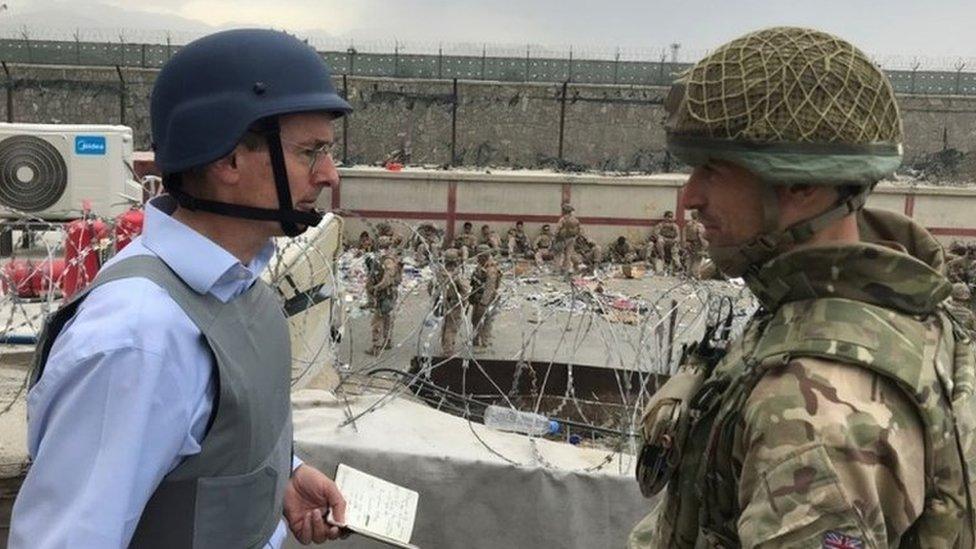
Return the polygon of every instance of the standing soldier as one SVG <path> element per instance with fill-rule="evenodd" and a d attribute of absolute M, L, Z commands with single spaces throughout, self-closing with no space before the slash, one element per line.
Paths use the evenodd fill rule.
<path fill-rule="evenodd" d="M 492 320 L 494 315 L 493 306 L 498 297 L 498 291 L 501 281 L 501 272 L 491 255 L 491 248 L 483 244 L 478 246 L 477 255 L 477 266 L 472 274 L 470 287 L 471 291 L 469 299 L 472 309 L 471 321 L 474 333 L 473 342 L 474 347 L 486 347 L 490 344 Z"/>
<path fill-rule="evenodd" d="M 531 257 L 531 247 L 529 243 L 528 238 L 524 230 L 524 225 L 523 221 L 517 221 L 514 228 L 509 230 L 507 246 L 510 260 L 514 262 L 517 258 Z"/>
<path fill-rule="evenodd" d="M 676 81 L 666 102 L 668 150 L 694 169 L 682 193 L 683 206 L 699 211 L 708 233 L 710 256 L 725 276 L 742 277 L 762 306 L 724 353 L 706 339 L 689 353 L 676 374 L 651 399 L 641 427 L 645 441 L 638 462 L 638 480 L 646 496 L 667 487 L 662 500 L 632 534 L 631 547 L 817 547 L 974 547 L 974 484 L 976 480 L 976 396 L 972 388 L 974 357 L 968 338 L 960 339 L 943 305 L 952 288 L 941 273 L 942 251 L 932 236 L 907 217 L 860 211 L 876 183 L 901 165 L 902 125 L 892 85 L 874 62 L 849 43 L 820 31 L 780 26 L 749 34 L 716 49 Z M 875 243 L 884 234 L 915 234 L 896 247 Z M 859 227 L 858 217 L 883 220 L 889 227 Z"/>
<path fill-rule="evenodd" d="M 573 266 L 572 262 L 575 251 L 576 241 L 580 233 L 580 221 L 573 215 L 574 209 L 570 204 L 566 203 L 561 206 L 562 215 L 557 224 L 555 238 L 555 242 L 553 247 L 556 253 L 556 260 L 560 273 L 569 274 L 573 272 Z"/>
<path fill-rule="evenodd" d="M 428 265 L 432 257 L 437 257 L 439 250 L 440 231 L 432 223 L 424 223 L 417 227 L 414 244 L 414 258 L 418 267 L 422 267 Z"/>
<path fill-rule="evenodd" d="M 449 357 L 454 355 L 457 332 L 464 319 L 464 305 L 470 292 L 470 288 L 459 272 L 460 252 L 452 248 L 445 251 L 443 257 L 443 270 L 438 270 L 435 279 L 428 288 L 429 292 L 435 296 L 435 315 L 443 317 L 443 322 L 441 336 L 441 344 L 442 354 Z"/>
<path fill-rule="evenodd" d="M 542 268 L 544 262 L 554 258 L 552 250 L 553 244 L 553 238 L 551 233 L 549 224 L 545 224 L 541 226 L 541 231 L 533 243 L 533 247 L 535 251 L 534 255 L 537 267 Z"/>
<path fill-rule="evenodd" d="M 705 230 L 704 225 L 699 221 L 700 213 L 696 210 L 691 211 L 691 220 L 686 223 L 684 236 L 685 246 L 688 253 L 689 263 L 688 267 L 689 273 L 693 278 L 701 278 L 701 266 L 706 254 L 708 243 L 705 237 Z"/>
<path fill-rule="evenodd" d="M 392 344 L 394 311 L 398 295 L 398 289 L 401 281 L 402 271 L 400 262 L 392 248 L 392 239 L 388 236 L 380 236 L 377 241 L 378 255 L 366 258 L 369 272 L 366 288 L 369 300 L 369 306 L 373 311 L 371 322 L 372 334 L 372 348 L 366 352 L 371 355 L 378 355 L 382 350 L 391 348 Z"/>
<path fill-rule="evenodd" d="M 680 254 L 680 228 L 674 220 L 674 215 L 672 211 L 665 211 L 663 220 L 654 227 L 653 231 L 655 238 L 654 250 L 656 255 L 655 267 L 655 271 L 661 272 L 666 266 L 672 274 L 681 269 Z"/>

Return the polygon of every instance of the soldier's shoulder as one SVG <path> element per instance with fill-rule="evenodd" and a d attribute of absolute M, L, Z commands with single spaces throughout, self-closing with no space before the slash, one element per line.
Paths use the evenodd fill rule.
<path fill-rule="evenodd" d="M 836 361 L 813 358 L 796 358 L 783 365 L 770 369 L 758 382 L 746 401 L 743 411 L 743 426 L 749 433 L 747 438 L 754 440 L 758 437 L 773 445 L 800 445 L 817 441 L 828 441 L 840 447 L 875 441 L 861 441 L 858 437 L 870 432 L 876 436 L 883 431 L 915 431 L 921 440 L 921 431 L 917 407 L 904 391 L 892 380 L 862 366 Z M 913 434 L 906 439 L 915 440 Z"/>

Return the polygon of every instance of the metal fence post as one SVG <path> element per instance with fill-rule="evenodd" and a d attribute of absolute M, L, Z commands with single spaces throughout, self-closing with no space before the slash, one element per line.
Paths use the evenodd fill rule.
<path fill-rule="evenodd" d="M 27 55 L 28 63 L 34 63 L 32 47 L 29 35 L 25 26 L 22 30 L 21 35 L 25 43 L 27 51 Z"/>
<path fill-rule="evenodd" d="M 458 96 L 458 79 L 454 77 L 453 82 L 452 100 L 451 113 L 451 151 L 450 166 L 453 166 L 457 164 L 456 148 L 457 140 L 457 118 Z"/>
<path fill-rule="evenodd" d="M 76 29 L 75 34 L 74 32 L 75 44 L 76 63 L 81 66 L 81 57 L 80 34 L 80 30 Z"/>
<path fill-rule="evenodd" d="M 568 64 L 568 68 L 567 81 L 572 81 L 573 77 L 573 49 L 571 45 L 569 51 Z"/>
<path fill-rule="evenodd" d="M 399 44 L 398 40 L 395 40 L 394 61 L 394 77 L 399 76 Z"/>
<path fill-rule="evenodd" d="M 616 84 L 618 83 L 618 74 L 620 58 L 620 49 L 618 46 L 616 49 L 615 58 L 613 66 L 613 83 Z"/>
<path fill-rule="evenodd" d="M 14 103 L 13 98 L 14 86 L 6 61 L 0 61 L 0 67 L 1 65 L 6 78 L 5 84 L 6 92 L 6 98 L 7 122 L 10 123 L 14 122 Z"/>
<path fill-rule="evenodd" d="M 481 61 L 481 80 L 485 80 L 486 72 L 486 66 L 487 48 L 486 44 L 483 44 L 483 49 Z"/>
<path fill-rule="evenodd" d="M 348 162 L 349 127 L 349 116 L 342 116 L 343 124 L 343 137 L 342 162 L 345 166 Z M 349 96 L 348 91 L 348 85 L 347 74 L 342 74 L 343 94 L 343 99 L 348 100 Z"/>
<path fill-rule="evenodd" d="M 442 45 L 439 45 L 438 51 L 437 66 L 437 71 L 438 79 L 442 79 L 443 75 L 442 74 L 442 70 L 443 56 Z"/>
<path fill-rule="evenodd" d="M 564 133 L 566 109 L 566 105 L 568 84 L 568 80 L 563 82 L 560 97 L 560 115 L 559 124 L 558 147 L 558 157 L 561 163 L 564 159 Z"/>
<path fill-rule="evenodd" d="M 960 88 L 961 80 L 961 73 L 967 64 L 963 61 L 959 61 L 956 65 L 955 86 L 955 94 L 960 96 L 961 90 L 961 86 Z"/>
<path fill-rule="evenodd" d="M 115 65 L 120 84 L 119 91 L 120 119 L 120 125 L 126 125 L 126 83 L 122 74 L 120 65 Z"/>
<path fill-rule="evenodd" d="M 524 81 L 527 82 L 529 81 L 530 61 L 530 47 L 528 44 L 526 47 L 525 68 L 525 72 Z"/>

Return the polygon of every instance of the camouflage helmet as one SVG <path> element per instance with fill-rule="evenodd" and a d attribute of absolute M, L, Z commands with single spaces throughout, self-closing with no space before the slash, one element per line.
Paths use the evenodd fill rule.
<path fill-rule="evenodd" d="M 454 248 L 450 248 L 445 250 L 443 256 L 444 263 L 447 265 L 453 265 L 458 263 L 461 259 L 461 255 L 458 249 Z"/>
<path fill-rule="evenodd" d="M 870 185 L 895 172 L 902 160 L 902 123 L 895 95 L 888 78 L 867 56 L 847 41 L 820 31 L 794 27 L 773 27 L 750 33 L 721 46 L 690 69 L 673 86 L 666 103 L 668 117 L 666 125 L 668 150 L 687 164 L 698 167 L 712 160 L 725 160 L 740 165 L 770 184 Z"/>
<path fill-rule="evenodd" d="M 388 249 L 392 244 L 392 238 L 386 235 L 378 236 L 376 243 L 378 249 Z"/>
<path fill-rule="evenodd" d="M 967 284 L 961 282 L 957 282 L 952 285 L 951 296 L 953 300 L 960 301 L 968 301 L 971 297 L 971 292 Z"/>
<path fill-rule="evenodd" d="M 761 181 L 762 231 L 747 243 L 724 246 L 710 245 L 709 251 L 714 264 L 728 277 L 750 276 L 769 260 L 796 245 L 810 240 L 816 233 L 836 221 L 862 209 L 873 186 L 899 166 L 902 158 L 902 123 L 895 96 L 888 78 L 866 55 L 846 41 L 821 31 L 794 27 L 773 27 L 750 33 L 721 46 L 690 69 L 673 85 L 665 106 L 668 114 L 666 126 L 668 152 L 693 167 L 724 160 L 747 170 Z M 774 186 L 801 184 L 838 187 L 834 205 L 784 229 L 779 227 L 779 203 Z"/>
<path fill-rule="evenodd" d="M 563 203 L 561 207 L 561 211 L 565 214 L 571 213 L 571 212 L 575 211 L 575 209 L 571 204 L 567 203 Z"/>

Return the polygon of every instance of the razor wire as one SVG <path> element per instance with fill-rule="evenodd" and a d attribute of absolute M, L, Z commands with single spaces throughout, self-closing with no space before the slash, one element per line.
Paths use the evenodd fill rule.
<path fill-rule="evenodd" d="M 603 461 L 587 470 L 599 470 L 617 461 L 622 473 L 629 469 L 636 449 L 640 418 L 647 400 L 656 388 L 651 379 L 672 373 L 682 346 L 703 336 L 707 324 L 716 324 L 719 318 L 733 318 L 728 328 L 739 332 L 756 305 L 746 287 L 719 281 L 699 281 L 684 277 L 648 277 L 636 283 L 647 287 L 651 295 L 627 296 L 608 289 L 615 281 L 616 268 L 596 268 L 593 275 L 566 280 L 543 271 L 515 275 L 515 262 L 504 264 L 504 282 L 489 314 L 503 315 L 517 327 L 506 331 L 507 337 L 521 337 L 513 354 L 491 357 L 515 362 L 512 383 L 495 381 L 485 355 L 471 346 L 477 328 L 466 311 L 458 329 L 458 343 L 452 356 L 438 354 L 437 335 L 443 319 L 435 314 L 433 298 L 421 292 L 444 267 L 440 257 L 423 244 L 403 247 L 408 277 L 398 296 L 392 313 L 401 329 L 394 331 L 392 350 L 360 360 L 353 347 L 364 348 L 368 342 L 346 341 L 346 361 L 338 368 L 340 380 L 334 391 L 341 399 L 372 394 L 372 402 L 356 413 L 347 406 L 345 425 L 355 425 L 357 420 L 398 398 L 419 398 L 436 408 L 467 420 L 472 434 L 488 451 L 507 462 L 525 465 L 479 436 L 474 424 L 479 423 L 488 403 L 545 415 L 568 427 L 557 439 L 568 440 L 574 430 L 592 435 L 583 445 L 606 452 Z M 350 247 L 339 259 L 340 278 L 345 282 L 347 313 L 365 322 L 372 312 L 365 308 L 364 257 Z M 578 393 L 573 371 L 582 366 L 606 368 L 616 384 L 617 404 Z M 461 387 L 466 389 L 469 376 L 476 375 L 488 382 L 494 395 L 465 394 L 436 383 L 432 375 L 442 368 L 457 367 Z M 632 324 L 613 321 L 610 298 L 628 300 L 638 311 Z M 590 364 L 576 358 L 583 347 L 595 343 L 604 347 L 605 364 Z M 405 244 L 425 241 L 414 225 L 392 221 L 399 232 L 407 234 Z M 567 368 L 565 385 L 553 388 L 548 378 L 560 362 Z M 542 342 L 544 328 L 561 326 L 554 341 Z M 379 233 L 376 220 L 358 218 L 374 236 Z M 531 379 L 529 394 L 518 394 L 521 378 Z M 636 373 L 639 390 L 634 390 L 624 372 Z M 547 466 L 534 441 L 535 464 Z M 473 258 L 461 267 L 465 277 L 470 277 Z M 596 417 L 593 412 L 612 410 L 606 417 Z M 545 288 L 545 296 L 531 291 L 533 287 Z M 548 346 L 545 356 L 532 351 Z M 530 441 L 540 437 L 525 435 Z"/>
<path fill-rule="evenodd" d="M 490 357 L 515 362 L 511 381 L 500 381 L 483 354 L 470 343 L 479 328 L 465 311 L 452 356 L 442 356 L 438 339 L 444 320 L 434 309 L 431 282 L 444 266 L 438 245 L 442 235 L 433 238 L 409 223 L 395 222 L 395 232 L 407 235 L 403 243 L 405 274 L 393 312 L 397 326 L 390 350 L 365 358 L 361 351 L 370 344 L 368 330 L 354 329 L 369 321 L 365 292 L 365 257 L 352 250 L 334 252 L 336 243 L 316 247 L 309 238 L 280 239 L 266 278 L 278 287 L 289 277 L 311 282 L 310 306 L 288 316 L 293 348 L 292 381 L 297 388 L 318 382 L 345 403 L 346 424 L 355 427 L 356 420 L 397 398 L 423 399 L 432 407 L 466 420 L 473 435 L 491 452 L 508 461 L 520 463 L 477 433 L 488 403 L 548 416 L 561 422 L 565 430 L 552 440 L 568 440 L 575 434 L 583 439 L 580 445 L 601 452 L 604 458 L 585 470 L 598 471 L 616 463 L 620 473 L 631 468 L 641 413 L 659 378 L 672 372 L 682 344 L 701 338 L 705 326 L 734 311 L 739 328 L 756 304 L 746 288 L 719 281 L 699 281 L 684 277 L 653 276 L 626 283 L 631 290 L 617 290 L 617 267 L 596 266 L 594 274 L 566 279 L 517 261 L 503 265 L 503 282 L 488 314 L 515 326 L 504 333 L 519 339 L 506 356 Z M 45 318 L 63 302 L 63 281 L 50 266 L 66 254 L 67 227 L 25 214 L 0 226 L 12 246 L 0 263 L 0 336 L 9 344 L 20 343 L 27 353 Z M 109 229 L 77 257 L 96 254 L 101 264 L 113 255 L 117 244 L 111 219 L 88 215 L 88 223 L 102 222 Z M 577 378 L 582 368 L 605 368 L 613 391 L 584 393 Z M 15 388 L 8 379 L 0 406 L 0 415 L 26 398 L 26 366 Z M 34 268 L 27 277 L 41 292 L 18 291 L 18 281 L 6 266 L 21 260 Z M 459 368 L 461 393 L 437 384 L 433 375 L 446 368 Z M 490 395 L 463 392 L 471 375 L 488 382 Z M 535 436 L 525 435 L 531 442 L 535 465 L 550 466 L 534 441 Z M 306 256 L 298 267 L 286 268 L 281 258 L 290 254 Z M 363 410 L 352 410 L 348 399 L 365 396 L 371 401 Z M 597 365 L 583 356 L 596 345 L 604 362 Z M 374 220 L 359 218 L 374 235 L 378 232 Z M 463 265 L 461 276 L 470 277 L 473 258 Z M 556 373 L 562 371 L 564 381 L 555 384 Z M 368 341 L 356 339 L 364 332 Z"/>

